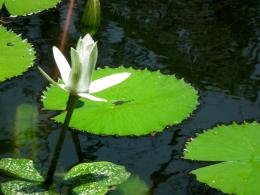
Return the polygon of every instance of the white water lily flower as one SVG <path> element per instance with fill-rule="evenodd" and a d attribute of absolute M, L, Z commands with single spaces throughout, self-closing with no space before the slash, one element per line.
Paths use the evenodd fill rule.
<path fill-rule="evenodd" d="M 96 64 L 98 52 L 97 49 L 97 44 L 88 33 L 83 39 L 79 39 L 76 49 L 71 48 L 71 67 L 64 56 L 57 47 L 53 47 L 53 51 L 54 57 L 64 84 L 57 83 L 51 78 L 40 68 L 39 69 L 42 74 L 53 84 L 73 94 L 95 101 L 108 101 L 104 99 L 96 97 L 90 94 L 98 92 L 113 86 L 122 82 L 128 78 L 132 74 L 127 72 L 114 74 L 96 80 L 91 82 L 92 74 L 94 70 Z"/>

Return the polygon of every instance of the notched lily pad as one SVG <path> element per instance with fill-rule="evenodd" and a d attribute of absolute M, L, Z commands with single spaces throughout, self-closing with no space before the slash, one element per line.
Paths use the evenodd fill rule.
<path fill-rule="evenodd" d="M 222 125 L 209 130 L 204 133 L 199 135 L 192 141 L 187 143 L 184 155 L 185 160 L 186 159 L 208 161 L 220 161 L 221 163 L 205 167 L 192 171 L 192 173 L 196 175 L 198 180 L 224 192 L 229 194 L 248 195 L 256 195 L 260 194 L 260 187 L 257 182 L 260 178 L 260 124 L 255 122 L 251 123 L 246 123 L 239 125 L 234 123 L 234 124 L 226 126 Z"/>
<path fill-rule="evenodd" d="M 54 195 L 55 193 L 48 191 L 41 186 L 40 184 L 32 182 L 25 181 L 19 180 L 12 180 L 14 181 L 4 182 L 6 183 L 1 183 L 1 189 L 4 195 L 18 195 L 16 194 L 23 195 Z"/>
<path fill-rule="evenodd" d="M 15 76 L 17 76 L 21 74 L 27 70 L 33 64 L 35 57 L 35 52 L 32 46 L 26 40 L 22 40 L 22 38 L 14 33 L 5 29 L 4 27 L 0 25 L 0 71 L 0 82 Z"/>
<path fill-rule="evenodd" d="M 95 102 L 80 98 L 81 106 L 76 108 L 74 112 L 69 126 L 78 130 L 95 134 L 116 135 L 124 136 L 133 135 L 139 136 L 155 132 L 161 132 L 168 125 L 175 125 L 180 123 L 189 116 L 198 104 L 198 96 L 196 91 L 193 87 L 181 80 L 176 79 L 174 75 L 162 75 L 159 71 L 155 72 L 151 72 L 147 70 L 136 70 L 129 68 L 120 67 L 115 69 L 110 68 L 100 69 L 94 72 L 94 76 L 93 80 L 116 73 L 130 72 L 131 76 L 125 81 L 115 86 L 95 94 L 96 96 L 110 100 L 107 102 Z M 45 110 L 64 110 L 68 97 L 68 93 L 57 87 L 52 86 L 43 93 L 42 99 Z M 53 118 L 56 121 L 62 123 L 66 114 L 65 112 Z"/>
<path fill-rule="evenodd" d="M 5 7 L 6 7 L 10 14 L 15 15 L 26 15 L 39 12 L 56 6 L 62 0 L 23 0 L 0 0 L 0 9 L 1 7 L 1 1 L 2 1 L 2 5 L 4 2 Z"/>
<path fill-rule="evenodd" d="M 74 185 L 73 188 L 73 192 L 80 194 L 90 194 L 97 195 L 106 194 L 106 193 L 109 189 L 109 187 L 115 186 L 120 184 L 127 180 L 130 175 L 130 173 L 126 171 L 124 167 L 119 165 L 114 164 L 110 162 L 95 162 L 91 163 L 83 163 L 75 166 L 65 175 L 64 180 L 72 185 Z"/>
<path fill-rule="evenodd" d="M 0 170 L 1 170 L 6 173 L 19 178 L 24 179 L 31 181 L 42 182 L 44 181 L 44 179 L 39 172 L 40 169 L 34 164 L 32 160 L 26 159 L 17 159 L 7 158 L 4 158 L 0 159 Z"/>

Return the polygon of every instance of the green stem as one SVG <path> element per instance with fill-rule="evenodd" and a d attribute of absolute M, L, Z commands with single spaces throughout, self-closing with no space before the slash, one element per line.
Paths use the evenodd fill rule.
<path fill-rule="evenodd" d="M 75 104 L 78 98 L 72 94 L 70 94 L 68 101 L 66 111 L 67 109 L 67 112 L 63 126 L 57 143 L 52 160 L 50 166 L 48 170 L 47 177 L 45 181 L 45 184 L 49 187 L 52 182 L 53 178 L 57 165 L 60 155 L 61 151 L 64 141 L 66 133 L 68 129 L 72 114 L 73 114 Z"/>

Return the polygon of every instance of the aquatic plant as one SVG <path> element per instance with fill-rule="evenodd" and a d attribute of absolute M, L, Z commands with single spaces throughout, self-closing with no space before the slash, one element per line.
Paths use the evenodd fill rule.
<path fill-rule="evenodd" d="M 1 53 L 0 64 L 1 71 L 0 72 L 0 82 L 4 81 L 7 79 L 20 75 L 33 65 L 35 58 L 35 52 L 32 45 L 28 43 L 26 39 L 22 40 L 21 35 L 17 35 L 10 30 L 9 31 L 1 25 L 0 26 L 0 49 Z"/>
<path fill-rule="evenodd" d="M 219 163 L 193 170 L 191 173 L 195 174 L 198 180 L 212 187 L 220 190 L 225 193 L 243 195 L 255 195 L 260 194 L 260 186 L 255 183 L 260 180 L 260 139 L 259 141 L 260 133 L 260 124 L 256 122 L 251 123 L 238 124 L 234 123 L 230 125 L 221 125 L 208 130 L 203 133 L 198 135 L 194 140 L 187 142 L 185 151 L 184 152 L 184 159 L 196 160 L 212 162 L 219 162 Z"/>
<path fill-rule="evenodd" d="M 126 73 L 118 74 L 109 76 L 90 83 L 93 70 L 96 64 L 97 52 L 96 44 L 88 34 L 82 39 L 79 40 L 76 50 L 72 48 L 72 71 L 61 52 L 56 48 L 54 48 L 55 58 L 61 74 L 64 84 L 55 83 L 41 68 L 40 70 L 52 83 L 71 93 L 68 103 L 68 113 L 60 136 L 55 149 L 54 157 L 47 172 L 36 163 L 29 159 L 4 158 L 0 159 L 0 170 L 10 176 L 18 179 L 1 183 L 1 189 L 4 194 L 55 194 L 50 187 L 64 139 L 65 134 L 74 108 L 74 104 L 79 96 L 85 97 L 92 100 L 101 101 L 107 101 L 96 97 L 89 94 L 103 90 L 125 80 L 130 74 Z M 64 182 L 75 183 L 74 180 L 79 178 L 74 178 L 75 174 L 80 175 L 90 175 L 81 181 L 81 185 L 77 182 L 78 187 L 73 186 L 72 190 L 78 193 L 104 194 L 113 186 L 123 182 L 131 175 L 123 167 L 109 162 L 87 163 L 77 165 L 68 172 Z M 0 40 L 1 58 L 0 65 L 2 69 L 0 77 L 0 81 L 3 81 L 14 76 L 21 74 L 31 66 L 35 58 L 32 46 L 10 31 L 8 31 L 2 26 L 0 26 Z M 25 2 L 7 1 L 0 1 L 0 10 L 4 2 L 9 12 L 13 14 L 20 15 L 28 14 L 28 7 L 30 13 L 48 8 L 55 2 L 55 6 L 59 1 L 38 1 L 36 2 L 28 1 L 29 7 Z M 16 143 L 20 143 L 20 137 L 16 137 Z M 78 138 L 76 134 L 72 134 L 74 138 Z M 28 131 L 27 129 L 22 131 Z"/>
<path fill-rule="evenodd" d="M 22 0 L 24 1 L 16 0 L 0 0 L 0 11 L 2 7 L 5 6 L 5 7 L 11 15 L 16 16 L 22 16 L 30 14 L 35 13 L 51 8 L 55 7 L 57 4 L 61 2 L 61 0 L 36 0 L 38 1 L 32 0 Z"/>
<path fill-rule="evenodd" d="M 100 25 L 101 15 L 100 1 L 98 0 L 88 0 L 85 7 L 81 20 L 81 22 L 82 28 L 81 28 L 83 32 L 91 34 L 93 36 L 97 32 Z"/>
<path fill-rule="evenodd" d="M 121 67 L 113 69 L 108 67 L 94 71 L 96 65 L 98 53 L 97 44 L 89 34 L 79 39 L 75 49 L 71 47 L 71 67 L 59 48 L 53 47 L 54 57 L 62 78 L 55 81 L 39 67 L 42 74 L 50 81 L 51 85 L 42 95 L 44 109 L 57 110 L 62 110 L 62 113 L 54 117 L 54 120 L 63 124 L 54 152 L 54 156 L 47 170 L 36 162 L 29 159 L 5 158 L 0 159 L 0 170 L 16 180 L 1 183 L 1 189 L 4 194 L 55 194 L 55 180 L 54 176 L 66 133 L 70 126 L 76 129 L 71 130 L 73 140 L 78 151 L 82 150 L 80 144 L 76 130 L 97 134 L 125 136 L 139 136 L 163 131 L 166 126 L 179 124 L 185 119 L 189 117 L 198 104 L 198 95 L 196 90 L 182 79 L 178 79 L 172 75 L 164 75 L 158 71 L 154 72 Z M 105 194 L 114 187 L 126 181 L 130 175 L 123 166 L 117 165 L 110 162 L 93 162 L 77 164 L 67 172 L 62 180 L 64 185 L 69 186 L 74 193 L 81 194 Z M 4 51 L 0 62 L 0 66 L 3 70 L 0 74 L 0 81 L 21 74 L 31 66 L 35 58 L 35 52 L 32 46 L 13 33 L 0 26 L 0 50 Z M 60 0 L 36 1 L 28 0 L 22 1 L 0 0 L 0 9 L 4 5 L 11 15 L 25 15 L 37 12 L 55 6 Z M 90 34 L 95 34 L 100 24 L 100 1 L 88 0 L 82 19 L 82 23 Z M 124 186 L 141 185 L 140 193 L 147 192 L 147 187 L 137 179 Z M 16 136 L 16 144 L 20 144 L 19 140 L 23 137 Z M 121 191 L 126 194 L 129 190 Z M 10 65 L 15 68 L 10 69 Z"/>
<path fill-rule="evenodd" d="M 53 47 L 54 57 L 62 78 L 63 83 L 58 83 L 51 79 L 39 66 L 39 69 L 44 76 L 54 85 L 59 87 L 69 92 L 72 96 L 77 97 L 83 97 L 93 101 L 107 101 L 107 100 L 90 95 L 92 94 L 104 90 L 120 83 L 127 79 L 131 74 L 126 72 L 117 74 L 113 74 L 96 80 L 91 82 L 93 72 L 95 68 L 98 54 L 97 43 L 93 41 L 92 37 L 88 34 L 82 39 L 80 38 L 77 45 L 76 50 L 73 48 L 71 48 L 71 56 L 72 66 L 70 66 L 66 59 L 57 47 Z"/>
<path fill-rule="evenodd" d="M 182 80 L 177 78 L 173 75 L 162 75 L 159 71 L 153 72 L 146 70 L 136 70 L 132 68 L 123 68 L 125 67 L 111 68 L 108 67 L 96 70 L 93 74 L 93 80 L 98 79 L 113 74 L 128 72 L 132 75 L 124 82 L 114 86 L 107 90 L 104 90 L 97 93 L 99 98 L 111 100 L 106 102 L 98 102 L 90 101 L 85 98 L 80 98 L 77 103 L 77 107 L 71 120 L 70 127 L 80 131 L 99 135 L 140 136 L 163 131 L 167 125 L 175 125 L 180 123 L 189 116 L 198 104 L 198 96 L 196 90 L 191 86 Z M 43 110 L 66 110 L 65 106 L 67 101 L 68 95 L 65 91 L 54 85 L 52 85 L 42 94 Z M 66 113 L 62 112 L 53 118 L 57 122 L 63 123 Z"/>

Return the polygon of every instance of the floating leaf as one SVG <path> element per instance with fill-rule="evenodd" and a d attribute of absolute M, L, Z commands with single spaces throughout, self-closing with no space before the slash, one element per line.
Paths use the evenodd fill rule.
<path fill-rule="evenodd" d="M 130 173 L 126 171 L 124 167 L 119 165 L 114 164 L 110 162 L 94 162 L 92 163 L 83 163 L 75 166 L 65 175 L 64 180 L 77 185 L 79 185 L 72 189 L 74 190 L 73 191 L 80 194 L 91 194 L 95 195 L 104 194 L 108 191 L 110 186 L 113 186 L 118 185 L 122 183 L 127 180 L 130 175 Z"/>
<path fill-rule="evenodd" d="M 42 11 L 56 6 L 61 0 L 22 0 L 0 0 L 0 4 L 1 6 L 1 1 L 4 2 L 5 7 L 6 7 L 10 14 L 15 15 L 26 15 Z"/>
<path fill-rule="evenodd" d="M 178 124 L 188 117 L 198 104 L 198 99 L 197 92 L 188 84 L 181 80 L 176 79 L 173 75 L 162 75 L 159 71 L 155 72 L 151 72 L 147 70 L 135 70 L 131 68 L 125 68 L 121 67 L 116 69 L 107 68 L 98 70 L 94 72 L 94 79 L 100 78 L 114 73 L 129 72 L 133 74 L 127 80 L 117 85 L 103 91 L 96 93 L 96 96 L 110 100 L 109 102 L 94 102 L 81 98 L 73 114 L 70 126 L 79 130 L 95 134 L 118 135 L 122 136 L 133 135 L 145 135 L 155 131 L 160 132 L 168 125 L 173 125 Z M 51 86 L 43 95 L 43 99 L 44 109 L 53 110 L 64 110 L 69 94 L 55 86 Z M 53 119 L 62 123 L 66 114 L 65 112 L 57 116 Z"/>
<path fill-rule="evenodd" d="M 186 159 L 208 161 L 221 161 L 221 163 L 205 167 L 192 171 L 192 173 L 196 175 L 198 180 L 209 185 L 211 187 L 219 189 L 225 193 L 243 195 L 256 195 L 260 194 L 260 187 L 257 182 L 260 178 L 260 124 L 255 122 L 250 124 L 246 123 L 241 125 L 235 124 L 227 126 L 219 126 L 197 136 L 197 138 L 192 141 L 187 143 L 186 149 L 184 153 L 184 158 Z"/>
<path fill-rule="evenodd" d="M 6 183 L 1 183 L 1 189 L 4 195 L 17 195 L 15 194 L 24 195 L 54 195 L 55 193 L 48 191 L 40 186 L 40 184 L 35 183 L 26 181 L 18 180 L 12 180 L 14 181 L 4 182 Z"/>
<path fill-rule="evenodd" d="M 1 68 L 0 75 L 0 81 L 3 81 L 9 78 L 20 75 L 21 74 L 25 71 L 32 65 L 35 58 L 35 53 L 33 48 L 26 40 L 22 40 L 20 36 L 10 31 L 7 31 L 4 27 L 0 25 L 0 70 Z"/>
<path fill-rule="evenodd" d="M 43 182 L 44 180 L 44 179 L 38 171 L 40 171 L 39 170 L 33 162 L 32 160 L 26 159 L 18 159 L 6 158 L 2 158 L 0 161 L 0 169 L 8 174 L 14 175 L 16 177 L 29 180 L 32 181 Z"/>

